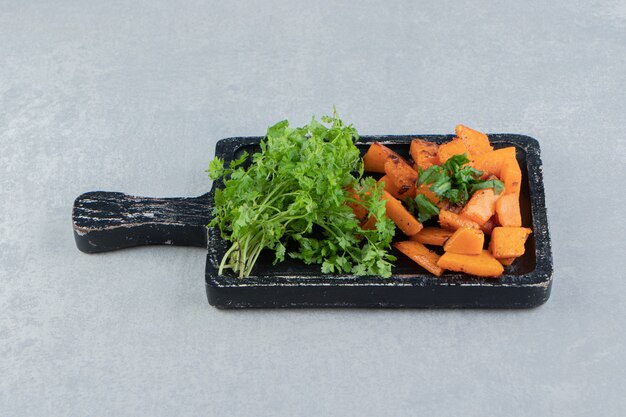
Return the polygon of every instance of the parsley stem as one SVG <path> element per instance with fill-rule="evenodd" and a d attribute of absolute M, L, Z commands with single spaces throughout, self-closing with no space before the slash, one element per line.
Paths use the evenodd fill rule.
<path fill-rule="evenodd" d="M 239 246 L 239 241 L 235 241 L 231 246 L 224 255 L 221 262 L 218 270 L 218 274 L 222 274 L 223 269 L 226 267 L 230 267 L 232 265 L 228 264 L 228 266 L 226 263 L 230 258 L 231 253 L 236 250 Z"/>

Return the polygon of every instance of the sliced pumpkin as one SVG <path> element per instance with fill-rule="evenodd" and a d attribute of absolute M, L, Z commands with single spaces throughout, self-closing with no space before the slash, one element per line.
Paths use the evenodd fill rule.
<path fill-rule="evenodd" d="M 365 171 L 372 172 L 385 173 L 384 164 L 388 156 L 393 155 L 399 158 L 402 158 L 398 154 L 386 146 L 383 145 L 378 142 L 373 142 L 370 146 L 368 150 L 364 156 L 363 155 L 364 169 Z"/>
<path fill-rule="evenodd" d="M 424 227 L 421 231 L 414 235 L 410 237 L 411 240 L 430 245 L 443 246 L 446 241 L 450 238 L 454 232 L 444 229 L 437 227 Z"/>
<path fill-rule="evenodd" d="M 503 166 L 500 174 L 500 178 L 503 183 L 505 188 L 504 193 L 507 194 L 513 194 L 519 197 L 520 193 L 522 177 L 521 169 L 517 160 L 508 160 Z"/>
<path fill-rule="evenodd" d="M 459 124 L 455 129 L 457 135 L 464 144 L 472 156 L 480 155 L 492 151 L 493 149 L 486 134 Z"/>
<path fill-rule="evenodd" d="M 439 145 L 435 143 L 416 138 L 412 140 L 410 147 L 410 153 L 413 160 L 415 162 L 414 167 L 416 170 L 420 168 L 424 170 L 433 165 L 438 165 L 440 162 L 437 154 Z"/>
<path fill-rule="evenodd" d="M 501 176 L 502 167 L 509 161 L 516 160 L 516 147 L 507 147 L 477 155 L 473 155 L 472 159 L 471 166 L 480 171 L 484 171 L 485 175 L 492 174 L 496 175 L 499 179 Z"/>
<path fill-rule="evenodd" d="M 440 258 L 436 265 L 442 268 L 458 272 L 462 272 L 483 277 L 497 277 L 503 274 L 504 270 L 503 265 L 486 250 L 484 250 L 478 255 L 466 255 L 449 252 L 445 252 Z"/>
<path fill-rule="evenodd" d="M 519 199 L 518 195 L 514 194 L 507 194 L 500 197 L 496 202 L 495 210 L 498 224 L 502 226 L 517 227 L 521 227 L 522 223 Z"/>
<path fill-rule="evenodd" d="M 532 233 L 532 229 L 521 227 L 495 227 L 492 233 L 490 245 L 491 252 L 495 258 L 509 258 L 522 256 L 525 252 L 525 243 L 528 237 Z"/>
<path fill-rule="evenodd" d="M 401 198 L 399 194 L 398 193 L 398 188 L 396 187 L 394 182 L 386 175 L 382 176 L 377 182 L 378 183 L 384 183 L 384 189 L 396 198 L 400 199 Z"/>
<path fill-rule="evenodd" d="M 386 213 L 389 217 L 406 236 L 411 236 L 419 232 L 423 227 L 423 225 L 403 206 L 401 202 L 386 191 L 383 191 L 383 199 L 386 200 Z"/>
<path fill-rule="evenodd" d="M 480 229 L 480 226 L 475 222 L 450 211 L 446 210 L 440 210 L 439 217 L 439 222 L 441 227 L 447 229 L 452 230 L 456 230 L 462 227 L 464 227 Z"/>
<path fill-rule="evenodd" d="M 473 228 L 467 228 L 463 227 L 456 230 L 452 236 L 447 240 L 443 247 L 445 252 L 451 252 L 459 254 L 472 255 L 478 255 L 482 253 L 484 244 L 484 235 L 481 230 Z"/>
<path fill-rule="evenodd" d="M 453 156 L 461 154 L 465 154 L 470 157 L 469 151 L 463 142 L 460 139 L 456 138 L 448 142 L 440 145 L 438 149 L 438 156 L 440 163 L 443 163 Z"/>
<path fill-rule="evenodd" d="M 384 164 L 385 175 L 393 182 L 399 196 L 402 200 L 407 197 L 414 198 L 416 190 L 416 182 L 419 174 L 406 162 L 401 158 L 393 156 L 388 157 Z"/>
<path fill-rule="evenodd" d="M 502 258 L 497 260 L 504 266 L 509 266 L 514 262 L 516 258 L 512 257 L 510 258 Z"/>
<path fill-rule="evenodd" d="M 441 276 L 445 270 L 437 264 L 439 260 L 440 256 L 426 248 L 422 243 L 410 240 L 410 241 L 395 242 L 394 247 L 425 269 L 437 276 Z"/>
<path fill-rule="evenodd" d="M 484 225 L 495 213 L 495 205 L 500 195 L 496 195 L 493 188 L 488 188 L 479 190 L 474 193 L 461 212 L 462 216 L 475 222 L 479 225 Z"/>

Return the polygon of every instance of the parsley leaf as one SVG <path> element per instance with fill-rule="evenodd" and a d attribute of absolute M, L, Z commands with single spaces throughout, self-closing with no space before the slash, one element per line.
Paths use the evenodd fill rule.
<path fill-rule="evenodd" d="M 445 174 L 442 167 L 438 165 L 432 165 L 425 170 L 419 169 L 418 181 L 417 185 L 420 186 L 424 184 L 430 184 L 435 182 Z"/>
<path fill-rule="evenodd" d="M 438 216 L 439 210 L 437 206 L 435 205 L 422 194 L 418 194 L 413 200 L 418 213 L 418 220 L 423 223 L 433 217 Z"/>
<path fill-rule="evenodd" d="M 210 162 L 209 167 L 206 172 L 208 172 L 209 177 L 213 180 L 216 180 L 222 177 L 224 173 L 224 161 L 220 158 L 216 157 Z"/>
<path fill-rule="evenodd" d="M 472 195 L 475 191 L 482 189 L 490 188 L 494 188 L 494 190 L 495 194 L 499 194 L 503 192 L 504 190 L 504 185 L 502 181 L 496 179 L 492 179 L 479 183 L 473 184 L 471 190 Z"/>

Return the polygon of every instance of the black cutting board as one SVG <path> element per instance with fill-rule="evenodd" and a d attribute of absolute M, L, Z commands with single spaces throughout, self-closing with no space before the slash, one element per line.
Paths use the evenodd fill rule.
<path fill-rule="evenodd" d="M 552 279 L 552 258 L 545 203 L 539 143 L 531 137 L 513 134 L 490 134 L 489 139 L 495 148 L 515 146 L 522 173 L 520 202 L 524 226 L 532 227 L 533 231 L 526 244 L 526 253 L 505 270 L 505 275 L 496 279 L 475 277 L 449 272 L 440 277 L 433 276 L 398 252 L 392 278 L 372 276 L 334 275 L 321 274 L 319 265 L 309 265 L 288 258 L 283 263 L 272 265 L 273 255 L 261 256 L 251 276 L 242 280 L 228 271 L 218 276 L 217 267 L 228 246 L 215 228 L 208 228 L 215 189 L 222 184 L 216 181 L 208 194 L 191 198 L 150 198 L 131 196 L 121 193 L 96 191 L 83 194 L 76 199 L 73 208 L 73 227 L 77 247 L 85 253 L 96 253 L 142 245 L 163 244 L 208 247 L 205 277 L 208 301 L 217 308 L 352 307 L 422 308 L 526 308 L 541 305 L 549 298 Z M 378 141 L 407 157 L 410 141 L 415 137 L 439 143 L 450 140 L 452 135 L 398 135 L 394 136 L 362 136 L 356 144 L 364 154 L 371 142 Z M 257 151 L 262 137 L 237 137 L 220 140 L 217 144 L 215 154 L 227 161 L 237 158 L 244 150 L 251 154 Z"/>

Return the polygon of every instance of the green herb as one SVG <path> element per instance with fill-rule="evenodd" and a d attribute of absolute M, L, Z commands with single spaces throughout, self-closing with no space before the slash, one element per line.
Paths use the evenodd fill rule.
<path fill-rule="evenodd" d="M 470 192 L 472 194 L 476 191 L 482 189 L 490 188 L 494 188 L 494 190 L 496 194 L 500 194 L 504 189 L 504 185 L 501 181 L 493 179 L 492 180 L 488 180 L 480 183 L 474 184 L 472 186 Z"/>
<path fill-rule="evenodd" d="M 360 153 L 353 140 L 358 138 L 358 132 L 350 125 L 344 125 L 335 112 L 332 117 L 323 117 L 321 122 L 313 118 L 308 125 L 298 128 L 291 128 L 286 120 L 269 127 L 266 137 L 260 144 L 261 151 L 253 155 L 250 167 L 246 169 L 240 166 L 246 160 L 247 154 L 227 166 L 217 157 L 209 165 L 208 174 L 214 180 L 223 179 L 224 187 L 216 190 L 213 218 L 209 226 L 219 226 L 223 237 L 233 243 L 222 259 L 219 270 L 232 269 L 241 277 L 249 276 L 262 250 L 269 249 L 275 252 L 275 263 L 283 261 L 286 255 L 302 260 L 308 264 L 320 264 L 323 273 L 350 273 L 360 275 L 378 275 L 386 277 L 391 276 L 391 261 L 396 259 L 388 253 L 395 228 L 393 222 L 385 216 L 385 203 L 381 200 L 383 189 L 371 178 L 362 178 L 363 166 Z M 377 219 L 376 230 L 362 230 L 347 202 L 361 204 Z M 350 188 L 358 194 L 358 200 L 350 196 Z"/>
<path fill-rule="evenodd" d="M 466 165 L 470 161 L 466 154 L 454 155 L 441 165 L 433 165 L 425 170 L 420 170 L 418 180 L 418 186 L 425 184 L 431 184 L 429 189 L 437 195 L 455 205 L 464 205 L 469 199 L 474 192 L 480 189 L 493 188 L 496 194 L 500 194 L 503 190 L 504 186 L 502 182 L 496 179 L 484 180 L 479 179 L 484 173 Z"/>
<path fill-rule="evenodd" d="M 418 220 L 422 223 L 439 214 L 439 208 L 435 205 L 422 194 L 418 194 L 414 199 L 409 199 L 408 202 L 409 208 L 414 214 L 416 210 L 418 214 Z"/>

